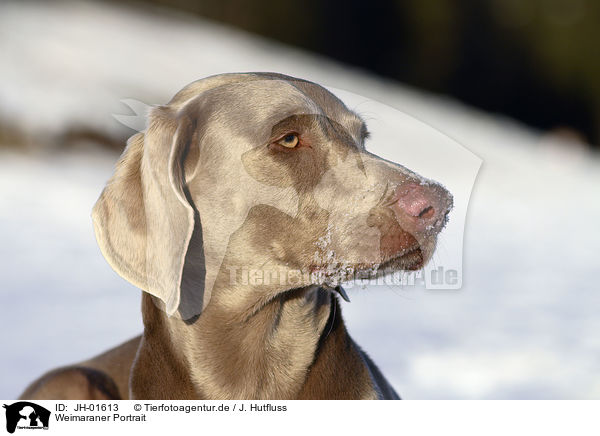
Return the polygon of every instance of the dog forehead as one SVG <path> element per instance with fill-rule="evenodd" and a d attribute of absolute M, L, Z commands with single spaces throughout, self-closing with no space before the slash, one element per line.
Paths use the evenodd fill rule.
<path fill-rule="evenodd" d="M 318 114 L 325 118 L 329 119 L 330 124 L 334 124 L 341 127 L 357 139 L 362 137 L 367 133 L 366 125 L 360 116 L 350 109 L 334 94 L 322 86 L 313 82 L 292 78 L 285 80 L 297 89 L 309 99 L 314 106 L 319 108 Z"/>
<path fill-rule="evenodd" d="M 189 101 L 179 113 L 180 117 L 198 120 L 207 133 L 212 132 L 223 139 L 228 136 L 235 137 L 245 137 L 252 142 L 265 139 L 270 134 L 272 127 L 285 118 L 298 114 L 321 114 L 321 110 L 313 101 L 286 81 L 276 80 L 256 80 L 258 81 L 230 83 L 205 91 Z"/>
<path fill-rule="evenodd" d="M 324 116 L 347 128 L 357 138 L 365 128 L 362 119 L 346 107 L 342 101 L 329 91 L 316 83 L 281 75 L 272 76 L 266 73 L 249 73 L 214 76 L 192 83 L 181 90 L 169 104 L 174 110 L 182 109 L 183 105 L 189 110 L 199 106 L 213 114 L 217 121 L 230 119 L 235 125 L 247 127 L 252 123 L 256 126 L 274 124 L 293 115 L 311 114 Z"/>
<path fill-rule="evenodd" d="M 205 91 L 197 96 L 197 100 L 210 101 L 210 109 L 222 114 L 243 112 L 251 116 L 255 113 L 260 117 L 270 112 L 286 112 L 290 110 L 306 113 L 322 113 L 321 108 L 312 99 L 297 88 L 290 82 L 283 80 L 255 80 L 249 81 L 227 83 Z"/>

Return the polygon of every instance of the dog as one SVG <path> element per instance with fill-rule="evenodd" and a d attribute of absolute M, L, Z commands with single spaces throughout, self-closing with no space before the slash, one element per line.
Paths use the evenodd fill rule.
<path fill-rule="evenodd" d="M 315 83 L 275 73 L 231 73 L 204 78 L 183 88 L 168 104 L 151 109 L 146 130 L 131 137 L 113 175 L 92 211 L 97 240 L 105 258 L 122 277 L 142 289 L 143 334 L 91 360 L 52 371 L 29 386 L 21 398 L 35 399 L 400 399 L 367 354 L 347 334 L 337 297 L 348 298 L 340 284 L 348 280 L 422 268 L 435 250 L 437 236 L 446 224 L 452 205 L 452 195 L 441 185 L 367 152 L 364 143 L 369 133 L 363 120 L 331 93 Z"/>

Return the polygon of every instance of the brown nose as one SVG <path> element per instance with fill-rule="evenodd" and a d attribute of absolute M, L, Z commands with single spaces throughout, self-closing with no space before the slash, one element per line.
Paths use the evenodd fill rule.
<path fill-rule="evenodd" d="M 428 231 L 438 232 L 445 223 L 447 215 L 452 205 L 452 197 L 445 189 L 438 185 L 434 184 L 422 184 L 411 182 L 397 186 L 395 196 L 396 200 L 393 206 L 401 225 L 408 231 L 415 231 L 419 232 Z"/>

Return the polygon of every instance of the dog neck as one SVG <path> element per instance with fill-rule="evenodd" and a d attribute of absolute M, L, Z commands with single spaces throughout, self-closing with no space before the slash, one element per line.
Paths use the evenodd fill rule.
<path fill-rule="evenodd" d="M 144 335 L 132 373 L 130 385 L 132 398 L 270 399 L 317 398 L 371 398 L 375 396 L 368 370 L 344 327 L 337 298 L 330 292 L 316 286 L 310 286 L 281 293 L 258 307 L 249 306 L 245 311 L 234 310 L 225 303 L 229 298 L 214 297 L 200 316 L 188 322 L 175 317 L 169 317 L 147 293 L 143 296 Z M 242 293 L 252 295 L 246 288 Z"/>

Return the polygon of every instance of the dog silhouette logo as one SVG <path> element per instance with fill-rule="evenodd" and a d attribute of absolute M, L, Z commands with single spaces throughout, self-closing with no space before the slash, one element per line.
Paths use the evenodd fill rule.
<path fill-rule="evenodd" d="M 2 405 L 6 410 L 6 428 L 9 433 L 14 433 L 16 429 L 48 429 L 51 412 L 43 407 L 31 402 L 22 401 L 7 405 Z"/>

